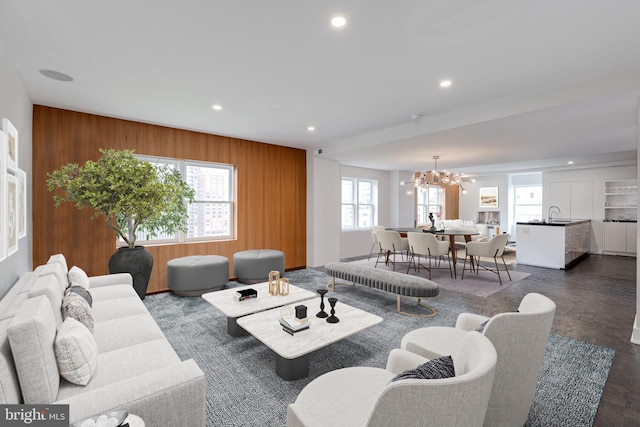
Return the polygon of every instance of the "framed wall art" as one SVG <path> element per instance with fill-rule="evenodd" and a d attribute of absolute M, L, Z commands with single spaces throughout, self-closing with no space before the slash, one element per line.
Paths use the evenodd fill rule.
<path fill-rule="evenodd" d="M 8 172 L 5 172 L 7 179 L 6 190 L 7 198 L 5 230 L 7 243 L 7 257 L 18 251 L 18 240 L 17 195 L 17 181 L 16 176 Z"/>
<path fill-rule="evenodd" d="M 484 187 L 479 189 L 479 203 L 480 207 L 499 207 L 498 200 L 498 187 Z"/>
<path fill-rule="evenodd" d="M 26 237 L 27 233 L 27 191 L 26 172 L 20 169 L 19 168 L 16 174 L 17 182 L 17 207 L 18 235 L 18 239 Z"/>
<path fill-rule="evenodd" d="M 7 257 L 7 243 L 5 226 L 6 222 L 5 215 L 7 203 L 7 188 L 6 184 L 7 180 L 7 174 L 6 169 L 7 145 L 5 133 L 0 130 L 0 261 Z"/>
<path fill-rule="evenodd" d="M 17 171 L 18 167 L 18 132 L 9 119 L 3 118 L 3 131 L 6 135 L 7 147 L 7 153 L 6 168 L 13 171 Z"/>

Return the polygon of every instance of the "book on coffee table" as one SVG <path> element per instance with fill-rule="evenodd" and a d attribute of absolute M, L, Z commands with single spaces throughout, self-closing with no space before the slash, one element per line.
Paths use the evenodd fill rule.
<path fill-rule="evenodd" d="M 248 300 L 252 300 L 257 298 L 257 292 L 255 289 L 249 288 L 250 289 L 245 289 L 236 291 L 234 294 L 234 300 L 239 302 Z"/>
<path fill-rule="evenodd" d="M 288 332 L 296 332 L 307 329 L 309 328 L 310 324 L 309 322 L 303 322 L 297 319 L 288 319 L 280 318 L 280 323 L 284 329 Z"/>

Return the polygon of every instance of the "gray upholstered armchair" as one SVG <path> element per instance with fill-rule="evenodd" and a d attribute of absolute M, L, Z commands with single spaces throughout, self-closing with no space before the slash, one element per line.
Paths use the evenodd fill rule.
<path fill-rule="evenodd" d="M 355 367 L 339 369 L 325 374 L 310 382 L 300 393 L 295 402 L 289 405 L 287 413 L 287 427 L 302 426 L 375 426 L 386 427 L 394 425 L 401 426 L 480 426 L 485 415 L 491 388 L 497 356 L 494 348 L 488 339 L 476 332 L 469 332 L 462 340 L 457 351 L 452 357 L 455 370 L 455 377 L 443 379 L 406 379 L 390 382 L 396 375 L 408 369 L 413 369 L 428 360 L 416 354 L 398 349 L 392 350 L 389 356 L 386 369 L 367 367 Z"/>
<path fill-rule="evenodd" d="M 467 333 L 483 325 L 483 333 L 495 346 L 498 356 L 494 383 L 484 426 L 523 426 L 527 420 L 535 392 L 540 370 L 556 309 L 555 303 L 547 297 L 537 293 L 530 293 L 523 298 L 516 312 L 501 313 L 489 318 L 478 314 L 463 313 L 458 316 L 455 328 L 451 327 L 427 327 L 414 330 L 402 337 L 401 348 L 429 358 L 434 358 L 458 352 Z"/>

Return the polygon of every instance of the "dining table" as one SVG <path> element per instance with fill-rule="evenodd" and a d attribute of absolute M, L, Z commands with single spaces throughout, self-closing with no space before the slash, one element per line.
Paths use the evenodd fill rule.
<path fill-rule="evenodd" d="M 466 243 L 472 240 L 472 236 L 479 235 L 479 232 L 470 230 L 454 229 L 432 230 L 429 228 L 386 228 L 386 230 L 398 232 L 401 237 L 407 237 L 407 233 L 412 232 L 424 232 L 433 234 L 437 236 L 449 236 L 450 250 L 453 261 L 453 268 L 454 278 L 457 278 L 457 274 L 456 267 L 457 263 L 456 236 L 463 236 Z M 471 261 L 473 267 L 473 258 Z"/>

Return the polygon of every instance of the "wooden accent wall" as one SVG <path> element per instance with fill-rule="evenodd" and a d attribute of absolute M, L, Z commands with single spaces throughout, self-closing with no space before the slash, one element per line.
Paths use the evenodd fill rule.
<path fill-rule="evenodd" d="M 460 187 L 457 185 L 445 185 L 445 219 L 459 219 L 459 203 Z"/>
<path fill-rule="evenodd" d="M 52 195 L 46 188 L 47 173 L 69 162 L 83 163 L 87 160 L 98 160 L 100 148 L 133 149 L 137 154 L 233 164 L 237 171 L 236 239 L 226 241 L 146 246 L 155 259 L 148 293 L 166 290 L 166 264 L 168 260 L 188 255 L 211 254 L 226 256 L 229 260 L 231 278 L 233 252 L 250 249 L 270 248 L 285 251 L 285 269 L 306 267 L 306 152 L 302 150 L 238 139 L 135 122 L 35 105 L 33 109 L 33 261 L 35 266 L 45 263 L 51 254 L 62 253 L 66 256 L 69 267 L 76 265 L 82 268 L 90 275 L 108 274 L 108 259 L 116 249 L 114 233 L 108 229 L 102 216 L 91 221 L 92 209 L 77 209 L 71 203 L 55 208 Z"/>

